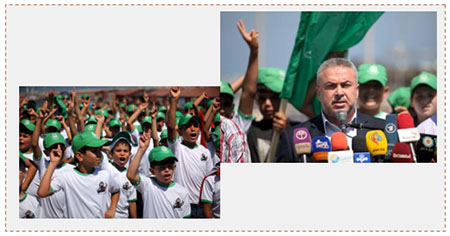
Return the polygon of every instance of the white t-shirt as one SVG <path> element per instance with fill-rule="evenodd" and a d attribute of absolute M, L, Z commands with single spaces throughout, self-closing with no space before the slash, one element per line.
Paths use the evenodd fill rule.
<path fill-rule="evenodd" d="M 203 187 L 201 194 L 201 198 L 200 201 L 203 202 L 212 204 L 212 209 L 213 217 L 216 218 L 220 218 L 220 177 L 216 175 L 207 176 L 204 182 Z"/>
<path fill-rule="evenodd" d="M 194 148 L 190 148 L 181 143 L 181 139 L 177 138 L 175 142 L 173 143 L 169 141 L 168 144 L 171 149 L 178 160 L 177 167 L 174 174 L 174 181 L 182 185 L 188 190 L 189 194 L 190 200 L 193 204 L 197 204 L 199 199 L 199 194 L 202 182 L 204 177 L 209 173 L 210 173 L 213 167 L 213 162 L 209 150 L 202 146 L 203 145 L 198 145 Z"/>
<path fill-rule="evenodd" d="M 143 218 L 186 218 L 190 216 L 191 209 L 190 202 L 187 190 L 183 186 L 178 183 L 173 182 L 170 186 L 163 186 L 159 185 L 154 177 L 152 178 L 140 175 L 139 178 L 139 182 L 135 186 L 138 191 L 142 194 L 143 202 Z"/>
<path fill-rule="evenodd" d="M 234 113 L 232 120 L 236 122 L 243 131 L 247 134 L 249 129 L 250 128 L 254 118 L 253 116 L 245 116 L 239 109 L 238 112 Z"/>
<path fill-rule="evenodd" d="M 65 218 L 104 218 L 104 214 L 109 208 L 111 201 L 111 193 L 115 193 L 119 191 L 119 186 L 116 182 L 113 175 L 112 175 L 107 171 L 99 168 L 95 168 L 92 174 L 86 174 L 79 172 L 76 168 L 62 172 L 60 176 L 51 182 L 51 188 L 54 193 L 61 190 L 65 192 L 66 205 Z"/>
<path fill-rule="evenodd" d="M 39 204 L 38 200 L 34 197 L 25 193 L 25 196 L 21 199 L 19 199 L 19 218 L 37 218 L 37 217 L 39 213 Z"/>
<path fill-rule="evenodd" d="M 129 214 L 129 202 L 135 202 L 137 199 L 136 189 L 130 182 L 126 176 L 127 172 L 127 168 L 122 171 L 118 170 L 112 163 L 108 163 L 107 169 L 110 173 L 114 175 L 115 180 L 120 187 L 120 195 L 115 214 L 115 218 L 128 218 Z"/>
<path fill-rule="evenodd" d="M 65 204 L 65 197 L 64 192 L 58 191 L 49 196 L 44 198 L 40 198 L 40 208 L 38 218 L 64 218 Z M 40 178 L 41 180 L 45 173 L 48 168 L 49 162 L 49 157 L 42 153 L 42 157 L 34 161 L 38 167 Z M 57 167 L 54 171 L 51 179 L 52 181 L 60 176 L 62 171 L 69 169 L 73 169 L 75 166 L 71 164 L 64 163 L 61 167 Z"/>

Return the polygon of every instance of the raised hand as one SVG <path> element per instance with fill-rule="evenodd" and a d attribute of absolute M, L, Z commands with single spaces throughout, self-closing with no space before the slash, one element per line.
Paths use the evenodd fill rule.
<path fill-rule="evenodd" d="M 140 137 L 139 142 L 139 148 L 146 149 L 147 149 L 150 143 L 151 138 L 149 133 L 145 133 Z"/>
<path fill-rule="evenodd" d="M 60 116 L 57 116 L 57 120 L 62 124 L 65 124 L 65 120 L 63 116 L 62 115 L 58 115 Z"/>
<path fill-rule="evenodd" d="M 257 31 L 253 30 L 247 32 L 244 24 L 242 20 L 241 20 L 237 23 L 237 27 L 243 38 L 249 46 L 251 50 L 257 50 L 259 46 L 259 39 L 258 41 L 259 34 Z"/>
<path fill-rule="evenodd" d="M 57 145 L 59 146 L 55 149 L 51 150 L 50 155 L 50 162 L 54 162 L 59 163 L 62 157 L 63 151 L 62 153 L 61 145 Z"/>
<path fill-rule="evenodd" d="M 96 115 L 96 119 L 98 123 L 102 123 L 102 125 L 105 121 L 105 116 L 100 114 L 101 115 Z"/>
<path fill-rule="evenodd" d="M 144 90 L 144 96 L 143 96 L 145 103 L 149 103 L 150 97 L 148 93 Z"/>
<path fill-rule="evenodd" d="M 153 103 L 152 108 L 150 112 L 150 116 L 152 116 L 152 118 L 156 117 L 156 115 L 158 111 L 154 100 Z"/>
<path fill-rule="evenodd" d="M 170 90 L 170 95 L 173 99 L 174 98 L 178 99 L 180 96 L 181 92 L 181 88 L 179 87 L 172 87 Z"/>
<path fill-rule="evenodd" d="M 76 93 L 76 89 L 74 86 L 73 91 L 69 92 L 70 95 L 73 100 L 75 100 L 77 92 Z"/>
<path fill-rule="evenodd" d="M 215 113 L 220 110 L 221 106 L 220 105 L 220 99 L 219 97 L 215 97 L 213 102 L 212 105 L 213 108 L 212 108 Z"/>

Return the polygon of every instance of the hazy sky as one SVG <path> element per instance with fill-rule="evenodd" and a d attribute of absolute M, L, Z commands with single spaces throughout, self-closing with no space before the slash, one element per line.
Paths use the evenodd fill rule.
<path fill-rule="evenodd" d="M 436 12 L 385 12 L 374 25 L 364 39 L 357 45 L 350 49 L 350 59 L 357 63 L 379 63 L 387 66 L 408 68 L 417 67 L 422 70 L 436 70 L 437 34 Z M 221 41 L 220 45 L 221 55 L 221 79 L 231 81 L 244 74 L 247 66 L 249 49 L 237 30 L 236 24 L 239 19 L 243 20 L 247 30 L 256 29 L 260 32 L 260 66 L 267 66 L 276 67 L 286 70 L 294 44 L 300 18 L 300 12 L 261 12 L 257 13 L 241 12 L 221 12 Z"/>

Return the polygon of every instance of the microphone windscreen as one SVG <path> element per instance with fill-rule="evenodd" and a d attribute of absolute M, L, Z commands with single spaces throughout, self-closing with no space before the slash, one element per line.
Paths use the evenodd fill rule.
<path fill-rule="evenodd" d="M 342 132 L 336 132 L 331 135 L 331 146 L 333 151 L 337 151 L 348 150 L 348 143 L 346 135 Z"/>
<path fill-rule="evenodd" d="M 323 136 L 317 136 L 312 139 L 312 146 L 313 158 L 315 162 L 319 162 L 328 161 L 328 154 L 331 150 L 331 144 L 330 140 L 327 137 Z"/>
<path fill-rule="evenodd" d="M 293 137 L 293 141 L 296 152 L 297 155 L 308 154 L 312 153 L 311 152 L 311 136 L 307 128 L 302 127 L 294 130 Z"/>
<path fill-rule="evenodd" d="M 416 146 L 416 150 L 417 162 L 423 162 L 427 163 L 432 162 L 433 158 L 436 162 L 436 153 L 437 149 L 436 146 L 437 136 L 433 135 L 424 134 L 420 134 L 421 138 L 420 139 L 417 143 Z"/>
<path fill-rule="evenodd" d="M 347 122 L 347 111 L 343 110 L 338 110 L 336 113 L 336 117 L 339 122 L 340 126 L 341 129 L 345 129 L 345 125 Z"/>
<path fill-rule="evenodd" d="M 388 114 L 386 117 L 384 131 L 385 134 L 388 142 L 390 144 L 394 144 L 398 142 L 398 136 L 397 131 L 398 127 L 397 122 L 397 116 L 394 114 Z"/>
<path fill-rule="evenodd" d="M 372 157 L 378 156 L 382 156 L 386 155 L 387 151 L 387 140 L 385 134 L 380 130 L 375 130 L 367 132 L 366 137 L 366 146 Z"/>
<path fill-rule="evenodd" d="M 367 145 L 366 146 L 366 141 L 365 137 L 361 136 L 356 136 L 352 138 L 352 148 L 353 152 L 368 152 Z"/>
<path fill-rule="evenodd" d="M 396 143 L 393 148 L 392 153 L 392 162 L 399 163 L 410 163 L 414 162 L 413 159 L 411 152 L 410 146 L 406 143 Z"/>
<path fill-rule="evenodd" d="M 410 114 L 406 112 L 405 112 L 397 115 L 397 121 L 398 129 L 402 129 L 415 128 L 414 123 L 414 121 Z"/>

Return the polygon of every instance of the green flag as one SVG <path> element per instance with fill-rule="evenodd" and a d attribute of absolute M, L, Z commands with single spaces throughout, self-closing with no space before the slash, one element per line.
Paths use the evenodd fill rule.
<path fill-rule="evenodd" d="M 281 95 L 282 98 L 287 98 L 292 105 L 298 109 L 302 108 L 310 80 L 315 79 L 316 73 L 320 65 L 325 59 L 328 53 L 344 51 L 360 42 L 370 28 L 384 12 L 302 12 L 298 31 L 294 47 L 288 67 Z M 320 113 L 321 107 L 316 96 L 313 101 L 314 109 L 316 114 Z"/>

